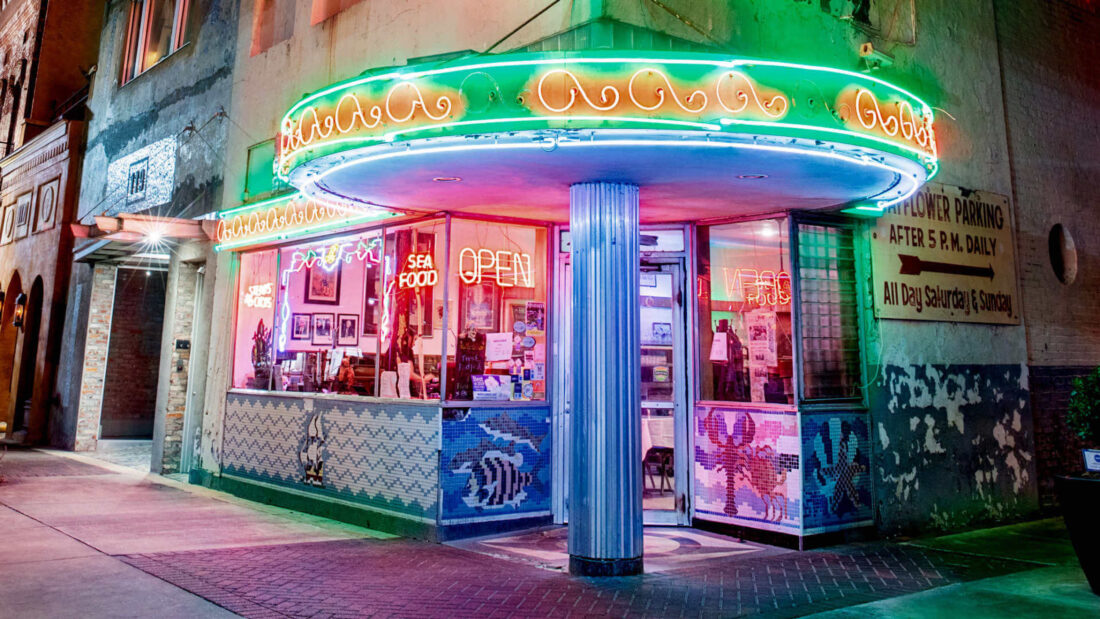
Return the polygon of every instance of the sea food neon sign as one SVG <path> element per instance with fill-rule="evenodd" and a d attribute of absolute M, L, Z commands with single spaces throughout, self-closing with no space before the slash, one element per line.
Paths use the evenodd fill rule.
<path fill-rule="evenodd" d="M 726 295 L 728 299 L 764 306 L 784 306 L 791 303 L 791 278 L 789 273 L 785 271 L 760 270 L 747 268 L 740 268 L 731 270 L 723 268 Z"/>
<path fill-rule="evenodd" d="M 509 54 L 455 62 L 451 66 L 425 65 L 366 75 L 318 91 L 293 106 L 281 121 L 276 172 L 283 177 L 312 159 L 359 147 L 430 137 L 455 137 L 496 132 L 553 129 L 660 129 L 821 140 L 890 151 L 917 161 L 934 174 L 937 160 L 932 108 L 910 92 L 872 76 L 845 70 L 770 61 L 741 59 L 710 53 L 584 53 Z"/>
<path fill-rule="evenodd" d="M 431 253 L 414 253 L 407 256 L 403 271 L 399 274 L 397 279 L 399 288 L 409 288 L 414 289 L 435 286 L 438 281 L 438 272 L 435 268 Z"/>

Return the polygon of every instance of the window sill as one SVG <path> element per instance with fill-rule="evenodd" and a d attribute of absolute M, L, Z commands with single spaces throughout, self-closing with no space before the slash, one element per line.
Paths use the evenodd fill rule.
<path fill-rule="evenodd" d="M 797 412 L 800 408 L 795 405 L 760 402 L 746 402 L 720 401 L 700 400 L 695 403 L 696 407 L 703 406 L 719 408 L 744 408 L 770 411 L 793 412 Z"/>
<path fill-rule="evenodd" d="M 120 88 L 127 86 L 159 67 L 167 61 L 171 59 L 184 50 L 189 48 L 191 44 L 189 40 L 182 45 L 161 58 L 155 63 L 140 73 L 123 82 L 118 86 Z"/>

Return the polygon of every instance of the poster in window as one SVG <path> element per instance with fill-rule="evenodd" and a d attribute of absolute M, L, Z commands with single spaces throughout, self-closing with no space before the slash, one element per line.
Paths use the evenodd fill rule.
<path fill-rule="evenodd" d="M 328 270 L 322 267 L 315 266 L 306 270 L 306 287 L 304 297 L 306 303 L 339 305 L 340 294 L 341 272 L 339 263 L 332 271 Z"/>
<path fill-rule="evenodd" d="M 334 343 L 334 315 L 330 313 L 322 313 L 318 314 L 313 314 L 312 319 L 313 332 L 311 341 L 313 345 L 330 346 Z"/>
<path fill-rule="evenodd" d="M 545 333 L 545 319 L 546 317 L 545 304 L 541 302 L 532 302 L 526 303 L 526 328 L 528 335 L 534 336 L 538 336 Z"/>
<path fill-rule="evenodd" d="M 291 321 L 291 340 L 310 340 L 312 332 L 312 315 L 305 313 L 293 313 Z"/>
<path fill-rule="evenodd" d="M 337 326 L 337 346 L 358 346 L 359 328 L 359 316 L 356 314 L 339 314 Z"/>
<path fill-rule="evenodd" d="M 473 329 L 481 333 L 495 332 L 499 321 L 500 293 L 499 287 L 494 283 L 462 285 L 462 299 L 460 320 L 462 329 Z"/>

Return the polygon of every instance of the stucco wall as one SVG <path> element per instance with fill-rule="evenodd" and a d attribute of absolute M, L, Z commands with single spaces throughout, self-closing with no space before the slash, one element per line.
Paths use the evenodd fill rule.
<path fill-rule="evenodd" d="M 91 111 L 81 193 L 81 219 L 86 223 L 93 214 L 148 210 L 157 215 L 190 216 L 217 210 L 220 204 L 225 140 L 233 125 L 228 117 L 218 113 L 229 109 L 237 24 L 237 0 L 198 0 L 190 3 L 191 26 L 188 44 L 124 85 L 119 83 L 129 2 L 110 1 L 100 41 L 99 65 L 88 104 Z M 126 197 L 125 175 L 111 174 L 111 165 L 129 155 L 150 157 L 149 185 L 164 181 L 172 188 L 163 199 L 132 202 Z M 155 148 L 166 140 L 176 140 L 169 144 L 168 163 L 158 156 Z"/>

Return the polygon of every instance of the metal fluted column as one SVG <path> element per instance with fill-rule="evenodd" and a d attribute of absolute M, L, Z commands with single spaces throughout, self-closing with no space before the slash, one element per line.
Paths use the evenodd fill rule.
<path fill-rule="evenodd" d="M 611 576 L 641 573 L 643 549 L 641 479 L 639 254 L 639 199 L 638 186 L 612 183 L 581 183 L 571 186 L 570 227 L 572 245 L 573 379 L 569 529 L 570 572 L 577 575 Z"/>

